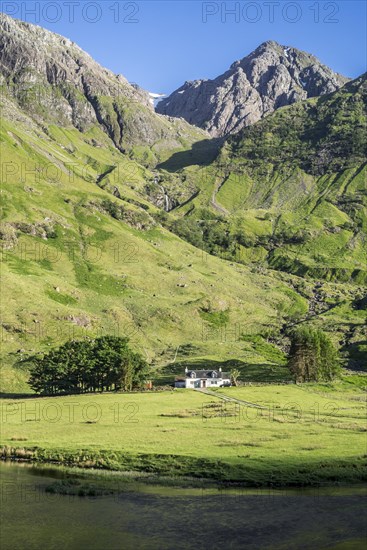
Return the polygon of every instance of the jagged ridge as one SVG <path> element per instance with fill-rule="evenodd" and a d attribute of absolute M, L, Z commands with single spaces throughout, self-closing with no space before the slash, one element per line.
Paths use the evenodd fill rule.
<path fill-rule="evenodd" d="M 243 126 L 248 126 L 280 107 L 294 103 L 298 101 L 332 92 L 347 82 L 347 78 L 335 73 L 313 56 L 295 48 L 282 46 L 274 41 L 269 41 L 260 45 L 254 52 L 231 65 L 230 69 L 213 80 L 198 80 L 186 83 L 157 105 L 156 112 L 177 117 L 182 117 L 190 123 L 209 131 L 212 136 L 222 136 L 239 131 Z"/>
<path fill-rule="evenodd" d="M 181 148 L 206 137 L 205 133 L 191 127 L 184 121 L 171 120 L 156 114 L 151 105 L 149 94 L 137 86 L 131 84 L 121 75 L 117 75 L 102 67 L 80 48 L 68 39 L 37 26 L 13 19 L 5 14 L 0 15 L 0 84 L 2 94 L 14 100 L 35 120 L 41 124 L 52 123 L 65 127 L 72 126 L 83 132 L 90 128 L 95 124 L 99 124 L 112 140 L 116 148 L 122 152 L 132 150 L 134 146 L 155 147 L 154 155 L 159 159 L 163 149 Z"/>

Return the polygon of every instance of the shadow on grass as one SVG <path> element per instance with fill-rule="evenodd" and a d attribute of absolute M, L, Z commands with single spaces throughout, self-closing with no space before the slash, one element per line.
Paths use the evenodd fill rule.
<path fill-rule="evenodd" d="M 347 354 L 347 362 L 346 367 L 355 371 L 359 371 L 365 373 L 367 372 L 367 340 L 359 340 L 361 341 L 354 342 L 342 348 L 342 351 Z"/>
<path fill-rule="evenodd" d="M 64 465 L 70 467 L 102 469 L 100 470 L 147 472 L 157 476 L 173 476 L 177 481 L 181 477 L 187 477 L 212 480 L 220 484 L 236 484 L 255 487 L 293 487 L 330 485 L 342 483 L 361 483 L 367 480 L 366 459 L 361 456 L 352 456 L 341 459 L 333 457 L 321 458 L 308 456 L 290 459 L 277 460 L 251 457 L 248 450 L 246 456 L 240 456 L 236 459 L 226 461 L 210 458 L 158 453 L 136 453 L 90 449 L 79 450 L 30 448 L 20 448 L 3 446 L 0 450 L 0 459 L 17 460 L 39 463 Z"/>
<path fill-rule="evenodd" d="M 174 382 L 175 376 L 184 376 L 186 366 L 190 370 L 218 370 L 220 366 L 223 372 L 230 372 L 234 369 L 238 369 L 240 373 L 239 381 L 246 382 L 256 382 L 271 383 L 292 381 L 292 378 L 287 367 L 277 364 L 262 363 L 260 364 L 253 364 L 236 359 L 232 359 L 225 361 L 218 361 L 205 358 L 196 358 L 182 361 L 164 366 L 153 380 L 157 384 L 170 384 Z"/>
<path fill-rule="evenodd" d="M 156 166 L 160 169 L 166 170 L 170 172 L 174 172 L 189 166 L 196 165 L 207 166 L 211 164 L 218 154 L 220 146 L 221 146 L 224 140 L 217 138 L 212 139 L 207 139 L 194 143 L 190 150 L 175 153 L 165 161 Z"/>
<path fill-rule="evenodd" d="M 39 396 L 33 393 L 14 393 L 0 392 L 0 398 L 3 399 L 21 399 L 30 398 L 39 397 Z"/>

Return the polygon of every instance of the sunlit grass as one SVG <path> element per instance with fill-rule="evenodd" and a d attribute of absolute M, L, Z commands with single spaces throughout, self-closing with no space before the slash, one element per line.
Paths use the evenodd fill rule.
<path fill-rule="evenodd" d="M 201 460 L 207 461 L 198 469 L 203 477 L 264 482 L 270 479 L 299 483 L 329 479 L 336 481 L 363 479 L 363 457 L 366 453 L 366 419 L 365 392 L 354 385 L 349 390 L 343 382 L 324 391 L 323 385 L 309 384 L 301 387 L 290 385 L 232 388 L 218 391 L 218 395 L 226 394 L 240 400 L 258 403 L 263 409 L 252 408 L 244 403 L 226 403 L 219 399 L 188 390 L 125 394 L 91 395 L 2 401 L 2 445 L 18 450 L 39 448 L 39 460 L 69 462 L 115 469 L 135 469 L 180 474 L 180 460 L 183 474 L 196 476 L 195 465 Z"/>

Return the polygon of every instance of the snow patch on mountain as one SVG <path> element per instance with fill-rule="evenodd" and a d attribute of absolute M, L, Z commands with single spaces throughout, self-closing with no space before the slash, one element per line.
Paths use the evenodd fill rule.
<path fill-rule="evenodd" d="M 155 107 L 159 102 L 162 98 L 166 97 L 166 94 L 155 93 L 149 92 L 149 100 L 151 104 Z"/>

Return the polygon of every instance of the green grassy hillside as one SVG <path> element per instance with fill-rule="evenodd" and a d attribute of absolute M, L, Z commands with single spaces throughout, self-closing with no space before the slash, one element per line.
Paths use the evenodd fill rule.
<path fill-rule="evenodd" d="M 254 263 L 301 276 L 341 282 L 367 283 L 366 244 L 367 220 L 367 174 L 365 133 L 366 127 L 366 76 L 364 75 L 335 93 L 280 109 L 260 122 L 231 137 L 223 146 L 216 160 L 207 166 L 181 166 L 182 181 L 191 181 L 192 199 L 181 206 L 178 212 L 190 218 L 192 233 L 196 227 L 204 230 L 203 244 L 210 252 L 245 263 Z M 215 229 L 221 224 L 221 232 Z"/>
<path fill-rule="evenodd" d="M 226 368 L 239 367 L 245 380 L 282 380 L 290 378 L 284 363 L 287 349 L 286 329 L 298 322 L 311 322 L 329 331 L 343 352 L 346 366 L 364 369 L 366 348 L 365 325 L 365 264 L 364 249 L 365 197 L 363 171 L 354 165 L 337 174 L 308 175 L 302 165 L 292 168 L 292 175 L 282 179 L 280 170 L 261 181 L 256 163 L 243 166 L 245 158 L 236 141 L 225 145 L 215 164 L 188 166 L 171 172 L 161 169 L 158 179 L 136 152 L 118 150 L 109 133 L 96 123 L 82 132 L 73 126 L 42 125 L 19 108 L 18 103 L 3 95 L 0 134 L 2 177 L 2 289 L 6 296 L 2 313 L 2 391 L 7 392 L 27 391 L 27 357 L 70 339 L 109 333 L 129 336 L 134 347 L 146 356 L 154 370 L 154 379 L 159 383 L 172 382 L 174 374 L 182 373 L 184 365 L 223 364 Z M 178 192 L 187 203 L 168 214 L 153 205 L 162 188 Z M 209 162 L 213 154 L 213 144 L 204 141 L 192 151 L 180 152 L 193 162 Z M 297 199 L 301 177 L 310 191 Z M 286 119 L 291 107 L 273 116 Z M 281 132 L 281 122 L 274 125 L 274 133 Z M 224 165 L 226 172 L 224 182 L 221 176 Z M 279 199 L 286 196 L 286 206 Z M 316 284 L 312 276 L 322 280 Z"/>
<path fill-rule="evenodd" d="M 342 350 L 348 359 L 348 365 L 355 368 L 367 368 L 366 305 L 362 298 L 367 295 L 367 217 L 366 110 L 366 74 L 337 92 L 280 109 L 260 122 L 229 138 L 222 146 L 214 163 L 199 154 L 200 148 L 192 158 L 185 153 L 174 154 L 169 161 L 161 165 L 164 174 L 176 178 L 171 188 L 175 194 L 178 180 L 190 190 L 190 197 L 181 203 L 165 221 L 166 226 L 190 242 L 214 255 L 249 266 L 262 273 L 276 272 L 308 301 L 308 321 L 318 323 L 338 333 Z"/>
<path fill-rule="evenodd" d="M 68 339 L 110 333 L 130 336 L 133 346 L 146 356 L 160 374 L 162 382 L 171 382 L 174 372 L 182 372 L 184 362 L 221 361 L 238 361 L 250 369 L 259 364 L 259 372 L 269 372 L 275 380 L 287 375 L 282 351 L 261 336 L 270 324 L 278 325 L 282 311 L 289 309 L 301 313 L 307 310 L 307 301 L 291 290 L 286 282 L 268 274 L 264 275 L 209 255 L 164 229 L 159 222 L 159 210 L 146 200 L 145 185 L 155 181 L 151 172 L 116 149 L 108 136 L 97 127 L 83 133 L 74 128 L 47 127 L 46 131 L 3 98 L 4 112 L 12 108 L 12 117 L 3 116 L 1 126 L 2 192 L 2 291 L 7 298 L 2 305 L 2 390 L 15 392 L 26 390 L 27 369 L 24 359 L 28 356 L 56 345 Z M 254 346 L 242 337 L 247 334 L 257 335 L 262 345 Z"/>

